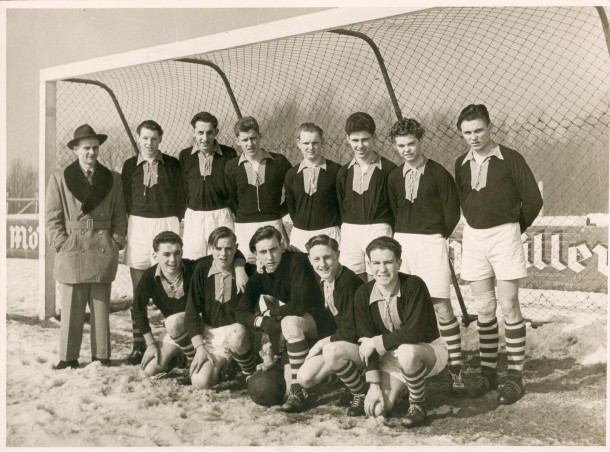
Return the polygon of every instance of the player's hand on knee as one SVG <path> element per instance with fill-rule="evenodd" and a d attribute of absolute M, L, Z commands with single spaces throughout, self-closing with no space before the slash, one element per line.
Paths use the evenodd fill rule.
<path fill-rule="evenodd" d="M 374 344 L 373 338 L 360 338 L 359 340 L 360 344 L 359 349 L 359 355 L 362 362 L 367 366 L 370 357 L 376 350 Z"/>
<path fill-rule="evenodd" d="M 326 337 L 326 338 L 320 340 L 315 343 L 310 349 L 308 354 L 305 359 L 306 360 L 307 360 L 322 353 L 323 347 L 329 343 L 330 343 L 330 337 Z"/>
<path fill-rule="evenodd" d="M 148 345 L 143 355 L 141 363 L 141 368 L 143 371 L 152 360 L 156 360 L 156 364 L 160 367 L 161 355 L 158 346 L 156 342 Z"/>
<path fill-rule="evenodd" d="M 368 391 L 365 397 L 364 405 L 365 415 L 375 417 L 383 415 L 385 412 L 385 401 L 383 393 L 380 388 L 379 383 L 371 383 Z"/>
<path fill-rule="evenodd" d="M 194 356 L 188 373 L 192 376 L 200 371 L 204 364 L 209 358 L 204 346 L 200 346 L 196 348 L 195 356 Z"/>

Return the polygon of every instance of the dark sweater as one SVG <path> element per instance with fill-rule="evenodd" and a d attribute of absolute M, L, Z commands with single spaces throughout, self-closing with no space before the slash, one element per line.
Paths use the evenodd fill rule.
<path fill-rule="evenodd" d="M 245 292 L 241 298 L 236 313 L 236 321 L 249 328 L 254 328 L 255 314 L 260 295 L 264 294 L 272 296 L 286 304 L 271 312 L 270 316 L 278 316 L 282 317 L 290 315 L 299 316 L 309 313 L 315 320 L 319 337 L 326 337 L 337 331 L 333 316 L 325 309 L 323 293 L 316 289 L 317 283 L 314 271 L 310 265 L 306 253 L 285 251 L 282 255 L 282 259 L 277 269 L 272 273 L 255 273 L 248 281 Z"/>
<path fill-rule="evenodd" d="M 397 300 L 397 308 L 401 324 L 397 330 L 391 332 L 386 328 L 379 311 L 378 302 L 370 304 L 370 298 L 375 282 L 371 281 L 361 286 L 356 292 L 354 302 L 356 332 L 359 338 L 365 337 L 370 338 L 381 336 L 382 344 L 386 351 L 394 350 L 402 344 L 416 344 L 421 342 L 429 343 L 440 337 L 434 310 L 428 289 L 422 279 L 416 276 L 399 273 L 401 295 Z M 368 378 L 369 372 L 379 370 L 379 354 L 375 351 L 369 359 L 369 364 L 366 369 Z"/>
<path fill-rule="evenodd" d="M 404 164 L 395 169 L 390 175 L 388 181 L 388 194 L 395 221 L 393 232 L 419 234 L 440 234 L 445 238 L 449 237 L 459 222 L 460 214 L 460 206 L 454 181 L 450 173 L 441 164 L 429 159 L 425 166 L 424 172 L 420 177 L 416 200 L 411 202 L 405 198 L 405 178 L 403 174 Z"/>
<path fill-rule="evenodd" d="M 236 151 L 231 147 L 220 144 L 222 155 L 214 153 L 212 163 L 211 174 L 205 177 L 201 175 L 199 167 L 199 158 L 198 153 L 191 154 L 193 148 L 192 146 L 181 151 L 179 155 L 179 159 L 183 180 L 185 184 L 186 200 L 187 207 L 195 211 L 207 211 L 216 210 L 229 207 L 228 199 L 225 187 L 224 172 L 226 163 L 237 156 Z"/>
<path fill-rule="evenodd" d="M 330 336 L 331 342 L 336 341 L 344 341 L 356 343 L 358 338 L 355 327 L 354 314 L 354 296 L 357 289 L 364 284 L 363 280 L 347 267 L 343 266 L 341 271 L 335 281 L 333 293 L 334 304 L 339 314 L 333 317 L 338 328 L 336 332 Z M 321 281 L 316 275 L 322 294 L 324 294 L 324 289 Z"/>
<path fill-rule="evenodd" d="M 313 195 L 307 194 L 304 187 L 304 171 L 298 171 L 299 165 L 293 167 L 286 173 L 285 185 L 286 205 L 294 226 L 302 230 L 317 230 L 340 225 L 341 220 L 336 192 L 336 182 L 337 174 L 341 166 L 333 161 L 326 159 L 326 170 L 320 168 L 317 180 L 316 191 Z"/>
<path fill-rule="evenodd" d="M 455 168 L 456 182 L 460 203 L 468 225 L 476 229 L 485 229 L 504 224 L 518 222 L 522 233 L 532 224 L 542 207 L 542 198 L 535 177 L 522 155 L 515 151 L 500 145 L 500 151 L 504 161 L 494 156 L 490 158 L 488 167 L 486 187 L 478 191 L 471 189 L 471 171 L 469 162 L 462 164 L 468 153 L 464 154 L 456 160 Z"/>
<path fill-rule="evenodd" d="M 159 162 L 158 167 L 158 181 L 153 187 L 145 187 L 143 183 L 144 177 L 144 164 L 137 165 L 137 155 L 126 160 L 123 165 L 122 172 L 123 191 L 128 215 L 150 218 L 161 218 L 175 216 L 182 220 L 185 210 L 185 197 L 183 180 L 178 159 L 162 152 L 163 163 Z"/>
<path fill-rule="evenodd" d="M 187 298 L 185 314 L 185 328 L 190 338 L 197 336 L 202 334 L 203 328 L 202 322 L 214 328 L 230 325 L 236 322 L 235 312 L 242 295 L 237 293 L 237 289 L 234 278 L 231 289 L 231 299 L 223 303 L 219 302 L 216 298 L 216 294 L 215 275 L 207 276 L 214 261 L 212 256 L 205 256 L 199 260 L 197 265 L 194 271 Z M 255 266 L 246 263 L 246 270 L 249 276 L 256 270 Z"/>
<path fill-rule="evenodd" d="M 174 314 L 184 312 L 187 304 L 187 295 L 194 270 L 199 261 L 187 259 L 183 259 L 184 268 L 183 279 L 183 288 L 185 295 L 178 299 L 169 297 L 166 292 L 159 278 L 154 277 L 158 267 L 157 263 L 145 271 L 138 285 L 134 302 L 131 309 L 134 322 L 142 335 L 151 331 L 147 313 L 147 305 L 150 299 L 159 310 L 165 318 Z"/>
<path fill-rule="evenodd" d="M 268 152 L 273 158 L 265 160 L 266 164 L 264 183 L 257 187 L 249 183 L 247 173 L 244 167 L 245 162 L 239 163 L 240 158 L 236 157 L 228 162 L 225 167 L 225 183 L 230 207 L 236 216 L 235 223 L 247 223 L 277 220 L 283 217 L 287 212 L 285 204 L 281 202 L 283 186 L 286 174 L 292 165 L 282 154 Z"/>
<path fill-rule="evenodd" d="M 381 170 L 373 165 L 369 168 L 374 170 L 367 190 L 360 194 L 353 190 L 354 165 L 346 164 L 339 169 L 337 176 L 337 196 L 340 208 L 342 221 L 346 223 L 362 225 L 384 223 L 392 225 L 393 221 L 387 190 L 387 181 L 390 174 L 396 167 L 394 163 L 380 156 L 382 164 Z"/>

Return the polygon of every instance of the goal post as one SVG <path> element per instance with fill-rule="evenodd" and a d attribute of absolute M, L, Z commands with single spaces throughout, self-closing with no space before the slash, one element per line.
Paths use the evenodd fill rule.
<path fill-rule="evenodd" d="M 133 154 L 133 135 L 138 122 L 154 118 L 165 129 L 161 150 L 174 155 L 191 144 L 190 118 L 199 111 L 208 110 L 220 119 L 219 142 L 233 144 L 232 126 L 240 116 L 254 115 L 261 124 L 264 148 L 282 153 L 294 164 L 301 160 L 293 135 L 299 123 L 312 121 L 323 127 L 328 157 L 344 165 L 351 158 L 343 130 L 344 121 L 351 112 L 366 111 L 376 119 L 378 150 L 383 156 L 400 163 L 386 134 L 397 117 L 415 117 L 425 126 L 424 152 L 452 172 L 454 160 L 467 149 L 454 124 L 460 109 L 471 103 L 486 103 L 492 117 L 494 138 L 524 155 L 545 190 L 545 214 L 554 218 L 552 223 L 539 219 L 523 238 L 531 276 L 524 280 L 526 316 L 542 318 L 555 301 L 544 298 L 553 290 L 568 302 L 574 293 L 607 293 L 607 231 L 609 158 L 608 149 L 610 56 L 605 36 L 603 9 L 592 7 L 437 7 L 433 8 L 339 8 L 176 43 L 41 70 L 41 156 L 41 200 L 49 173 L 64 168 L 74 157 L 65 146 L 75 127 L 86 122 L 109 136 L 100 153 L 101 162 L 119 172 L 123 161 Z M 41 284 L 40 316 L 55 312 L 50 255 L 41 247 L 45 284 Z M 586 295 L 578 295 L 584 315 L 595 317 L 605 310 Z M 122 267 L 112 289 L 119 296 L 131 296 L 131 286 Z M 461 251 L 461 225 L 450 242 L 458 276 Z M 575 227 L 573 217 L 586 217 L 585 227 Z M 44 229 L 44 211 L 41 215 L 41 234 Z"/>

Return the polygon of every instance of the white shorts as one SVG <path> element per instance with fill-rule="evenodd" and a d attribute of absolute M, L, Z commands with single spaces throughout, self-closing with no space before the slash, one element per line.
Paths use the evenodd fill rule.
<path fill-rule="evenodd" d="M 183 250 L 183 257 L 194 260 L 212 253 L 207 244 L 210 234 L 218 227 L 225 226 L 234 231 L 234 226 L 233 215 L 229 208 L 222 209 L 207 211 L 196 211 L 189 209 L 186 210 L 185 215 L 183 238 L 184 243 Z"/>
<path fill-rule="evenodd" d="M 447 241 L 439 234 L 429 235 L 425 234 L 395 233 L 394 238 L 402 245 L 402 263 L 399 271 L 404 273 L 416 275 L 424 280 L 432 298 L 442 298 L 446 299 L 450 298 L 450 273 L 448 259 L 448 248 Z"/>
<path fill-rule="evenodd" d="M 229 339 L 230 335 L 233 330 L 233 325 L 228 325 L 221 327 L 213 328 L 208 325 L 204 325 L 203 336 L 205 349 L 209 353 L 224 358 L 229 362 L 233 359 L 229 347 Z"/>
<path fill-rule="evenodd" d="M 156 262 L 153 256 L 153 249 L 152 245 L 154 237 L 161 232 L 169 230 L 179 234 L 180 230 L 180 223 L 176 216 L 160 218 L 148 218 L 130 215 L 128 221 L 127 241 L 124 258 L 124 264 L 129 267 L 135 269 L 144 270 L 148 268 Z"/>
<path fill-rule="evenodd" d="M 388 352 L 380 359 L 379 370 L 386 373 L 405 384 L 406 384 L 406 380 L 404 376 L 402 368 L 399 363 L 398 356 L 398 351 L 400 347 L 396 349 Z M 448 348 L 446 342 L 440 337 L 428 344 L 433 348 L 436 359 L 434 367 L 426 374 L 425 378 L 429 378 L 438 375 L 446 367 L 448 360 Z"/>
<path fill-rule="evenodd" d="M 509 223 L 485 229 L 473 229 L 466 223 L 463 230 L 462 249 L 461 278 L 467 281 L 480 281 L 494 276 L 499 280 L 512 280 L 527 277 L 526 263 L 520 231 L 519 223 Z"/>
<path fill-rule="evenodd" d="M 371 241 L 381 236 L 385 236 L 392 237 L 392 229 L 390 225 L 384 223 L 367 225 L 360 225 L 343 223 L 341 227 L 340 260 L 341 264 L 346 266 L 357 274 L 370 273 L 368 261 L 366 257 L 366 248 Z"/>
<path fill-rule="evenodd" d="M 249 246 L 250 239 L 259 228 L 269 225 L 274 226 L 277 230 L 281 232 L 282 238 L 284 245 L 288 244 L 282 220 L 279 219 L 270 221 L 250 223 L 235 223 L 235 232 L 237 239 L 238 248 L 244 255 L 247 261 L 253 262 L 255 258 L 254 254 L 250 251 Z"/>
<path fill-rule="evenodd" d="M 290 236 L 290 245 L 294 246 L 303 252 L 307 252 L 305 246 L 308 240 L 314 236 L 324 234 L 330 237 L 335 239 L 340 245 L 341 241 L 341 232 L 339 226 L 335 226 L 317 230 L 303 230 L 293 227 Z"/>

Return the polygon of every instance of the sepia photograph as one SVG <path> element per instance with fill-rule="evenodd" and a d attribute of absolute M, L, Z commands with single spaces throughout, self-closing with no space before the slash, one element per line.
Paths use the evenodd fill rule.
<path fill-rule="evenodd" d="M 514 4 L 382 2 L 255 3 L 175 1 L 4 1 L 0 1 L 3 112 L 0 116 L 0 152 L 5 159 L 5 287 L 4 446 L 8 448 L 78 447 L 199 448 L 547 446 L 552 448 L 607 446 L 608 217 L 610 158 L 610 6 L 520 2 Z"/>

